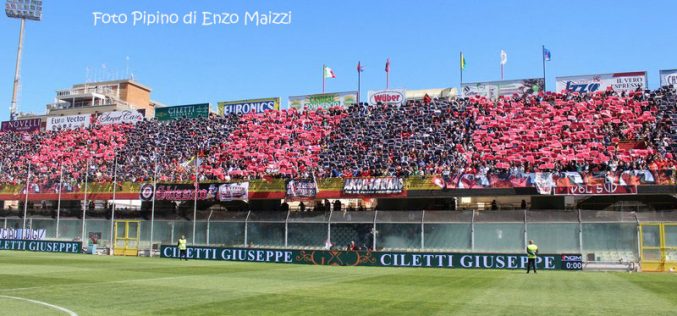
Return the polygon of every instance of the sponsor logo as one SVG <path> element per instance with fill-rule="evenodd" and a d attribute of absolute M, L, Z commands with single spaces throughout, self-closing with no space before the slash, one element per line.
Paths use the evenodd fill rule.
<path fill-rule="evenodd" d="M 665 84 L 668 85 L 677 85 L 677 74 L 670 74 L 665 77 Z"/>
<path fill-rule="evenodd" d="M 561 257 L 561 261 L 566 262 L 578 262 L 582 261 L 582 256 L 580 255 L 562 255 Z"/>
<path fill-rule="evenodd" d="M 405 101 L 405 97 L 403 93 L 398 91 L 381 91 L 379 92 L 374 92 L 370 97 L 369 103 L 373 105 L 380 103 L 383 104 L 396 104 L 400 105 Z"/>
<path fill-rule="evenodd" d="M 576 83 L 572 81 L 567 81 L 566 84 L 566 89 L 567 91 L 583 93 L 589 92 L 593 92 L 597 91 L 600 87 L 600 83 Z"/>
<path fill-rule="evenodd" d="M 138 122 L 143 121 L 143 115 L 136 111 L 124 110 L 126 111 L 119 111 L 107 112 L 100 115 L 97 119 L 97 123 L 104 125 L 113 124 L 130 123 L 134 124 Z"/>

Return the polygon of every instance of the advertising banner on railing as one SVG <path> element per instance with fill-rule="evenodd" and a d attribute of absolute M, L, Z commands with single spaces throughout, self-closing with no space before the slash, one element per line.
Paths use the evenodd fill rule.
<path fill-rule="evenodd" d="M 278 97 L 276 98 L 266 98 L 245 100 L 221 102 L 218 103 L 218 112 L 221 116 L 233 114 L 238 114 L 236 115 L 251 113 L 262 113 L 266 111 L 273 110 L 280 110 L 280 98 Z"/>
<path fill-rule="evenodd" d="M 599 91 L 605 91 L 608 89 L 618 92 L 627 91 L 625 92 L 634 91 L 637 89 L 643 90 L 647 88 L 647 73 L 644 71 L 636 72 L 614 73 L 557 77 L 556 80 L 556 92 L 565 91 L 587 93 Z"/>
<path fill-rule="evenodd" d="M 5 132 L 13 131 L 14 132 L 31 132 L 40 130 L 41 124 L 41 119 L 37 118 L 38 119 L 31 119 L 8 121 L 2 121 L 0 131 Z"/>
<path fill-rule="evenodd" d="M 29 229 L 23 230 L 25 229 L 4 228 L 0 228 L 0 239 L 17 239 L 40 240 L 44 240 L 46 236 L 46 229 Z"/>
<path fill-rule="evenodd" d="M 319 94 L 298 96 L 289 96 L 289 108 L 294 108 L 302 112 L 304 109 L 313 110 L 320 108 L 326 109 L 333 107 L 346 107 L 351 105 L 357 103 L 357 91 L 350 91 L 348 92 L 343 92 Z"/>
<path fill-rule="evenodd" d="M 344 179 L 343 194 L 362 194 L 366 195 L 373 194 L 394 194 L 401 193 L 404 188 L 404 183 L 402 178 L 392 177 L 381 177 L 377 178 L 352 178 Z"/>
<path fill-rule="evenodd" d="M 85 114 L 83 115 L 75 115 L 65 116 L 51 117 L 47 118 L 46 130 L 48 131 L 86 128 L 90 127 L 92 118 L 90 114 Z"/>
<path fill-rule="evenodd" d="M 167 107 L 160 107 L 155 109 L 155 118 L 159 121 L 175 120 L 179 119 L 190 118 L 192 119 L 197 118 L 208 118 L 209 114 L 209 103 L 202 103 L 200 104 L 182 105 Z"/>
<path fill-rule="evenodd" d="M 383 90 L 371 91 L 373 90 L 368 91 L 368 95 L 369 105 L 386 104 L 391 105 L 395 105 L 400 106 L 405 104 L 407 99 L 406 96 L 406 90 L 402 89 L 391 89 L 387 90 Z"/>
<path fill-rule="evenodd" d="M 0 250 L 12 250 L 25 251 L 44 252 L 67 253 L 80 253 L 82 244 L 79 242 L 46 241 L 36 240 L 20 240 L 16 239 L 12 240 L 6 240 L 0 239 Z"/>
<path fill-rule="evenodd" d="M 285 181 L 285 199 L 292 201 L 305 200 L 314 200 L 317 194 L 317 182 L 313 179 L 290 179 Z"/>
<path fill-rule="evenodd" d="M 660 82 L 661 86 L 671 86 L 677 89 L 677 69 L 673 69 L 671 70 L 660 70 Z"/>
<path fill-rule="evenodd" d="M 136 110 L 125 110 L 123 111 L 115 111 L 107 112 L 100 114 L 97 118 L 96 122 L 100 125 L 123 124 L 135 124 L 144 120 L 144 115 Z"/>
<path fill-rule="evenodd" d="M 241 182 L 239 183 L 233 183 L 223 184 L 219 185 L 218 190 L 218 199 L 221 201 L 229 201 L 240 200 L 244 201 L 248 200 L 249 186 L 249 182 Z"/>
<path fill-rule="evenodd" d="M 335 250 L 295 250 L 273 249 L 252 249 L 209 247 L 196 247 L 188 246 L 187 251 L 187 258 L 192 259 L 223 261 L 277 263 L 321 265 L 346 266 L 408 267 L 421 268 L 472 269 L 494 269 L 521 270 L 526 269 L 528 256 L 521 254 L 454 253 L 394 252 L 347 251 Z M 536 264 L 539 270 L 582 270 L 582 256 L 578 254 L 545 254 L 538 256 Z M 175 245 L 161 245 L 161 258 L 179 258 L 179 251 Z"/>
<path fill-rule="evenodd" d="M 501 96 L 510 96 L 514 94 L 520 95 L 537 93 L 544 90 L 544 78 L 533 78 L 531 79 L 509 80 L 488 82 L 466 83 L 462 84 L 462 97 L 470 97 L 474 96 L 485 97 L 494 100 Z"/>

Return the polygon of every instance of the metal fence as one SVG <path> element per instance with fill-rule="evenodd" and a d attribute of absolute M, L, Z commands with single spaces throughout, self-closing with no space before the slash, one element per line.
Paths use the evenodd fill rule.
<path fill-rule="evenodd" d="M 522 252 L 529 240 L 535 240 L 542 253 L 582 253 L 587 261 L 624 262 L 636 262 L 639 257 L 639 224 L 645 222 L 677 222 L 677 212 L 627 212 L 579 210 L 573 211 L 553 211 L 514 210 L 510 211 L 373 211 L 351 212 L 222 212 L 217 219 L 196 220 L 195 240 L 190 240 L 194 224 L 192 220 L 154 220 L 153 244 L 175 244 L 181 235 L 187 236 L 191 244 L 200 245 L 248 247 L 324 248 L 328 240 L 337 248 L 344 248 L 353 241 L 360 247 L 382 250 L 417 251 L 497 252 L 505 253 Z M 57 222 L 54 218 L 27 218 L 27 227 L 36 230 L 44 229 L 46 239 L 75 240 L 80 238 L 82 230 L 82 220 L 64 218 L 60 219 L 57 239 Z M 108 247 L 111 239 L 111 220 L 91 218 L 85 221 L 86 233 L 101 233 L 99 247 Z M 141 221 L 140 245 L 141 249 L 150 249 L 150 221 Z M 0 218 L 0 228 L 10 229 L 21 229 L 23 218 Z"/>

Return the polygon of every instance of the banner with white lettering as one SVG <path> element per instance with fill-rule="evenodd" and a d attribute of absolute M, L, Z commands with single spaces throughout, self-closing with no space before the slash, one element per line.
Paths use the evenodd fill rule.
<path fill-rule="evenodd" d="M 28 119 L 22 120 L 4 121 L 2 122 L 0 131 L 5 132 L 11 131 L 18 132 L 29 132 L 36 131 L 40 130 L 41 123 L 41 119 L 37 118 L 38 119 Z"/>
<path fill-rule="evenodd" d="M 525 269 L 528 261 L 526 254 L 472 253 L 382 252 L 360 251 L 325 250 L 256 249 L 188 246 L 186 255 L 190 259 L 210 260 L 219 261 L 277 263 L 344 266 L 412 267 L 417 268 L 475 269 L 498 269 L 521 270 Z M 536 263 L 539 270 L 582 270 L 582 254 L 539 254 Z M 161 245 L 160 252 L 162 258 L 179 258 L 179 251 L 175 245 Z"/>
<path fill-rule="evenodd" d="M 285 198 L 290 201 L 305 200 L 314 200 L 317 194 L 317 182 L 313 179 L 290 179 L 285 181 Z"/>
<path fill-rule="evenodd" d="M 71 242 L 57 241 L 37 240 L 15 239 L 0 239 L 0 250 L 30 251 L 37 252 L 72 253 L 81 253 L 82 246 L 82 242 Z"/>
<path fill-rule="evenodd" d="M 373 90 L 368 91 L 368 95 L 369 105 L 386 104 L 391 105 L 395 105 L 400 106 L 406 104 L 406 90 L 402 89 L 391 89 L 387 90 L 383 90 L 371 91 Z"/>
<path fill-rule="evenodd" d="M 673 69 L 671 70 L 660 70 L 660 80 L 661 86 L 671 86 L 677 89 L 677 69 Z"/>
<path fill-rule="evenodd" d="M 176 120 L 181 119 L 185 119 L 208 118 L 210 105 L 209 103 L 203 103 L 199 104 L 195 104 L 164 107 L 159 107 L 155 109 L 155 118 L 159 121 Z"/>
<path fill-rule="evenodd" d="M 392 177 L 381 177 L 377 178 L 352 178 L 344 179 L 344 183 L 343 190 L 344 194 L 397 194 L 402 192 L 404 188 L 404 183 L 402 178 Z"/>
<path fill-rule="evenodd" d="M 135 110 L 126 110 L 122 111 L 117 111 L 107 112 L 100 114 L 97 118 L 97 124 L 101 125 L 122 124 L 135 124 L 139 122 L 143 121 L 144 117 L 141 113 Z"/>
<path fill-rule="evenodd" d="M 63 130 L 83 128 L 86 128 L 90 127 L 92 118 L 90 114 L 84 114 L 82 115 L 75 115 L 65 116 L 51 117 L 47 118 L 46 130 L 48 131 Z"/>
<path fill-rule="evenodd" d="M 605 91 L 608 89 L 618 92 L 624 92 L 634 91 L 637 89 L 643 90 L 647 88 L 647 74 L 644 70 L 637 72 L 613 73 L 575 76 L 556 77 L 556 92 L 567 91 L 572 92 L 587 93 L 599 91 Z"/>
<path fill-rule="evenodd" d="M 0 228 L 0 239 L 17 239 L 40 240 L 44 240 L 46 236 L 46 229 L 24 229 L 26 230 L 20 228 L 16 229 L 12 228 Z"/>
<path fill-rule="evenodd" d="M 465 83 L 462 86 L 462 97 L 469 97 L 476 96 L 485 97 L 494 100 L 501 96 L 511 96 L 514 94 L 520 95 L 537 93 L 544 90 L 544 86 L 545 84 L 543 78 L 532 78 L 530 79 L 508 80 L 487 82 Z"/>
<path fill-rule="evenodd" d="M 249 182 L 241 182 L 239 183 L 233 183 L 221 184 L 218 189 L 218 199 L 221 201 L 229 201 L 238 200 L 247 201 L 248 199 Z"/>
<path fill-rule="evenodd" d="M 234 114 L 261 113 L 271 110 L 279 110 L 280 106 L 280 98 L 279 97 L 275 98 L 266 98 L 246 100 L 233 101 L 223 102 L 218 102 L 218 112 L 220 116 Z"/>

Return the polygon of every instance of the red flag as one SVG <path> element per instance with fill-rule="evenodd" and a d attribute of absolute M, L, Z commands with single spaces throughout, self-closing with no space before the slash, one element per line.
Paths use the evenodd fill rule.
<path fill-rule="evenodd" d="M 357 68 L 357 72 L 360 73 L 358 72 L 362 72 L 364 71 L 364 67 L 362 65 L 361 67 L 361 62 L 358 61 Z"/>
<path fill-rule="evenodd" d="M 390 70 L 390 61 L 388 57 L 386 63 L 385 68 L 385 72 L 387 72 L 387 74 Z"/>

